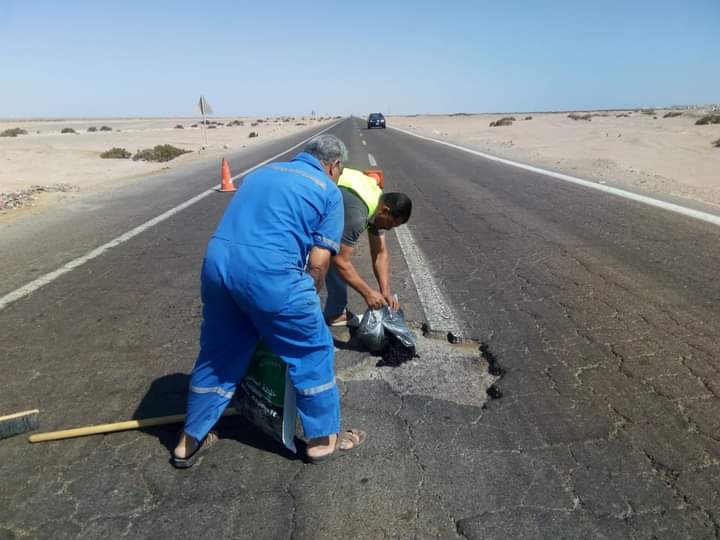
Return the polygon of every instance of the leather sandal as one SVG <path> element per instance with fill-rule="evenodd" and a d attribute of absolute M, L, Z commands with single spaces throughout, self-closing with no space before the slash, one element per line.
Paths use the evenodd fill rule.
<path fill-rule="evenodd" d="M 351 429 L 340 433 L 337 438 L 334 450 L 328 454 L 316 457 L 306 454 L 307 461 L 312 464 L 323 464 L 331 461 L 338 457 L 345 455 L 359 447 L 367 440 L 367 433 L 361 430 Z"/>
<path fill-rule="evenodd" d="M 171 458 L 171 463 L 175 468 L 184 469 L 192 467 L 200 456 L 202 452 L 219 440 L 219 435 L 214 431 L 210 431 L 205 437 L 202 442 L 195 449 L 191 454 L 184 458 L 179 458 L 173 454 Z"/>

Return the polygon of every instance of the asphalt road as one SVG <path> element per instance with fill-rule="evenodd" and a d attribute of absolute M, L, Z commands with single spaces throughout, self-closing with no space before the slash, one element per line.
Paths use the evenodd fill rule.
<path fill-rule="evenodd" d="M 499 164 L 390 130 L 368 130 L 352 119 L 333 129 L 350 147 L 352 167 L 370 167 L 368 152 L 385 172 L 387 189 L 408 192 L 415 206 L 409 229 L 468 337 L 484 343 L 506 372 L 497 384 L 504 396 L 486 403 L 483 384 L 468 382 L 485 368 L 472 341 L 456 346 L 423 339 L 420 359 L 405 366 L 407 377 L 380 367 L 363 352 L 337 344 L 345 424 L 369 429 L 368 446 L 324 467 L 303 465 L 238 421 L 223 421 L 222 439 L 196 468 L 179 473 L 166 463 L 176 427 L 29 446 L 21 436 L 0 442 L 0 538 L 200 537 L 295 538 L 718 538 L 720 530 L 720 421 L 718 227 Z M 196 354 L 199 324 L 198 271 L 204 247 L 229 198 L 221 193 L 205 199 L 0 311 L 2 388 L 0 412 L 40 407 L 43 430 L 182 411 L 188 372 Z M 0 262 L 0 295 L 22 284 L 23 271 L 41 275 L 217 183 L 217 166 L 202 166 L 161 177 L 77 211 L 78 217 L 58 216 L 0 239 L 0 246 L 15 246 Z M 425 314 L 398 244 L 390 234 L 394 282 L 409 319 L 422 324 Z M 232 159 L 233 172 L 252 166 L 300 140 L 295 137 Z M 356 258 L 368 276 L 366 248 Z"/>

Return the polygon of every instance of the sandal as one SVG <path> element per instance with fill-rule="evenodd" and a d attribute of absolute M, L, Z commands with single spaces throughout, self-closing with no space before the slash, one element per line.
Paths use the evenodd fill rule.
<path fill-rule="evenodd" d="M 202 452 L 219 440 L 219 436 L 215 431 L 211 431 L 206 435 L 201 444 L 200 443 L 191 454 L 184 458 L 179 458 L 173 454 L 171 458 L 171 463 L 175 468 L 184 469 L 192 467 Z"/>
<path fill-rule="evenodd" d="M 347 455 L 350 451 L 354 450 L 363 444 L 367 438 L 367 433 L 360 430 L 351 429 L 341 432 L 338 436 L 334 450 L 328 454 L 315 457 L 306 454 L 307 461 L 312 464 L 321 464 L 326 463 L 340 456 Z"/>

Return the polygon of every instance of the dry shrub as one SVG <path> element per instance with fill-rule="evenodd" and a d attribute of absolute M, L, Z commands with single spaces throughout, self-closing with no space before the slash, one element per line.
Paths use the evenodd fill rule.
<path fill-rule="evenodd" d="M 61 134 L 76 134 L 77 132 L 72 128 L 66 127 L 61 130 Z"/>
<path fill-rule="evenodd" d="M 21 128 L 17 127 L 18 128 L 13 128 L 7 129 L 0 133 L 0 137 L 16 137 L 19 135 L 23 135 L 27 134 L 27 131 Z"/>
<path fill-rule="evenodd" d="M 112 128 L 108 126 L 101 126 L 100 129 L 100 131 L 112 131 Z"/>
<path fill-rule="evenodd" d="M 712 142 L 712 145 L 715 147 L 720 147 L 720 138 Z"/>
<path fill-rule="evenodd" d="M 89 126 L 87 130 L 87 132 L 97 132 L 98 130 L 99 129 L 95 126 Z"/>
<path fill-rule="evenodd" d="M 163 145 L 157 145 L 151 149 L 138 150 L 136 154 L 132 157 L 133 161 L 144 160 L 142 161 L 162 162 L 166 162 L 176 158 L 181 155 L 192 151 L 178 148 L 167 144 Z"/>
<path fill-rule="evenodd" d="M 569 119 L 570 118 L 576 121 L 578 120 L 591 121 L 593 115 L 588 113 L 586 114 L 571 113 L 567 115 Z"/>
<path fill-rule="evenodd" d="M 694 123 L 697 125 L 720 124 L 720 115 L 716 114 L 708 114 L 699 119 Z"/>
<path fill-rule="evenodd" d="M 531 120 L 534 118 L 531 116 L 527 116 L 523 119 L 527 121 L 527 120 Z"/>
<path fill-rule="evenodd" d="M 259 136 L 259 134 L 257 132 L 253 131 L 251 131 L 248 135 L 249 138 L 254 138 Z"/>
<path fill-rule="evenodd" d="M 130 158 L 132 154 L 124 148 L 114 147 L 100 154 L 100 158 L 107 159 L 126 159 Z"/>
<path fill-rule="evenodd" d="M 174 126 L 174 129 L 184 129 L 184 126 L 182 124 L 178 124 Z"/>
<path fill-rule="evenodd" d="M 643 109 L 641 110 L 642 114 L 651 115 L 655 115 L 656 113 L 657 112 L 653 109 L 651 108 L 649 109 Z"/>
<path fill-rule="evenodd" d="M 505 117 L 490 123 L 489 125 L 490 127 L 494 127 L 509 126 L 516 120 L 515 117 Z"/>
<path fill-rule="evenodd" d="M 662 116 L 664 117 L 662 118 L 672 118 L 681 116 L 683 114 L 680 112 L 674 112 L 670 111 L 672 112 L 668 112 Z"/>

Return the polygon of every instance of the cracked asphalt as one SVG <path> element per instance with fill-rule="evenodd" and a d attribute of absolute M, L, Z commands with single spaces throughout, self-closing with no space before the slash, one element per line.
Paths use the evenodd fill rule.
<path fill-rule="evenodd" d="M 373 152 L 391 190 L 407 191 L 415 203 L 411 230 L 469 336 L 486 344 L 506 373 L 497 383 L 504 397 L 485 401 L 486 365 L 471 342 L 455 346 L 423 339 L 419 358 L 397 368 L 381 368 L 339 335 L 337 357 L 345 426 L 368 428 L 371 437 L 364 448 L 324 466 L 305 465 L 237 419 L 222 420 L 220 442 L 192 470 L 175 472 L 167 462 L 178 426 L 31 445 L 22 436 L 0 441 L 0 539 L 13 538 L 440 538 L 718 538 L 720 534 L 720 411 L 718 230 L 709 225 L 491 162 L 389 130 L 366 130 L 350 119 L 333 130 L 350 146 L 351 166 L 367 168 L 366 152 Z M 200 316 L 198 274 L 204 247 L 228 199 L 217 193 L 0 311 L 2 333 L 0 415 L 39 406 L 43 431 L 183 411 L 187 376 L 196 355 Z M 1 241 L 13 256 L 0 261 L 3 291 L 16 287 L 24 264 L 39 272 L 52 270 L 57 260 L 86 251 L 218 182 L 215 167 L 153 178 L 118 197 L 97 200 L 67 218 L 46 221 L 47 237 L 31 245 L 16 228 Z M 395 286 L 409 320 L 421 324 L 425 316 L 394 236 L 390 234 Z M 279 151 L 277 144 L 230 160 L 235 172 Z M 356 259 L 364 274 L 371 275 L 364 246 Z"/>

